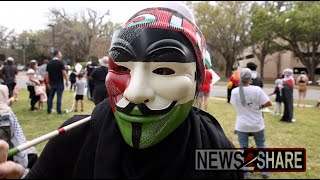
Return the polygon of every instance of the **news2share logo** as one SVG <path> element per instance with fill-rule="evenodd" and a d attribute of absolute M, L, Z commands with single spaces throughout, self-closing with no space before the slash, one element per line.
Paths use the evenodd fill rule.
<path fill-rule="evenodd" d="M 241 170 L 253 172 L 306 172 L 306 148 L 240 148 L 238 149 L 197 149 L 195 153 L 195 170 Z"/>

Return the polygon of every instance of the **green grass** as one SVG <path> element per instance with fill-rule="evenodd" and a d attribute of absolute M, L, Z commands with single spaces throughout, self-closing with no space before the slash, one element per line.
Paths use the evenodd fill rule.
<path fill-rule="evenodd" d="M 25 135 L 27 140 L 31 140 L 35 138 L 50 132 L 56 129 L 66 120 L 76 114 L 86 114 L 90 115 L 94 107 L 94 103 L 92 101 L 88 101 L 86 97 L 84 97 L 85 102 L 84 107 L 84 112 L 77 112 L 63 113 L 62 115 L 58 115 L 56 112 L 52 112 L 49 116 L 47 113 L 47 106 L 44 102 L 44 109 L 39 109 L 35 111 L 30 111 L 30 102 L 28 98 L 30 93 L 25 89 L 21 89 L 19 94 L 18 101 L 13 103 L 12 107 L 13 111 L 16 115 Z M 65 90 L 63 94 L 62 105 L 62 110 L 69 109 L 71 108 L 73 100 L 73 92 L 68 91 L 70 90 Z M 41 153 L 46 143 L 47 142 L 42 143 L 37 145 L 36 148 Z M 56 109 L 56 95 L 53 104 L 53 109 Z M 80 110 L 80 102 L 77 109 Z"/>
<path fill-rule="evenodd" d="M 319 142 L 320 132 L 320 109 L 316 108 L 298 108 L 294 107 L 294 118 L 298 121 L 289 124 L 279 121 L 280 116 L 274 116 L 270 113 L 264 113 L 264 118 L 266 126 L 266 143 L 269 148 L 305 148 L 307 155 L 307 168 L 306 172 L 292 172 L 288 173 L 280 172 L 276 172 L 272 173 L 270 178 L 291 178 L 289 179 L 298 178 L 300 179 L 305 178 L 320 178 L 319 170 L 320 168 L 320 146 Z M 209 103 L 209 107 L 208 111 L 217 119 L 223 128 L 228 138 L 233 142 L 236 147 L 240 147 L 236 136 L 233 132 L 236 118 L 235 108 L 230 104 L 226 103 L 226 100 L 211 99 Z M 255 147 L 254 139 L 250 136 L 249 145 Z M 259 173 L 254 173 L 252 178 L 260 178 Z M 272 106 L 269 110 L 273 110 Z"/>
<path fill-rule="evenodd" d="M 298 121 L 290 124 L 279 122 L 280 116 L 273 116 L 269 113 L 264 114 L 266 126 L 266 143 L 268 147 L 273 148 L 281 147 L 294 148 L 300 147 L 302 148 L 306 148 L 307 156 L 307 171 L 298 173 L 272 173 L 270 178 L 320 178 L 319 170 L 320 168 L 320 146 L 319 142 L 320 134 L 320 109 L 316 108 L 294 108 L 294 118 Z M 13 111 L 17 116 L 19 121 L 28 140 L 35 138 L 52 131 L 56 129 L 66 120 L 74 115 L 74 112 L 61 115 L 59 115 L 55 112 L 48 116 L 45 109 L 32 112 L 28 110 L 30 107 L 28 97 L 28 91 L 25 89 L 21 89 L 18 101 L 13 104 Z M 209 111 L 219 122 L 223 128 L 226 135 L 232 141 L 236 147 L 239 147 L 237 136 L 233 133 L 236 116 L 234 107 L 226 102 L 226 100 L 210 99 L 209 104 Z M 70 109 L 72 104 L 73 92 L 66 90 L 63 95 L 63 100 L 62 109 Z M 85 112 L 76 114 L 90 114 L 94 107 L 94 103 L 85 99 Z M 37 150 L 41 153 L 46 143 L 46 141 L 36 146 Z M 252 178 L 260 178 L 259 173 L 254 173 Z M 250 145 L 255 147 L 254 140 L 250 139 Z M 315 104 L 315 101 L 308 101 L 308 104 Z M 54 101 L 54 107 L 57 105 Z M 272 106 L 269 110 L 273 110 Z M 43 106 L 46 108 L 46 104 Z"/>

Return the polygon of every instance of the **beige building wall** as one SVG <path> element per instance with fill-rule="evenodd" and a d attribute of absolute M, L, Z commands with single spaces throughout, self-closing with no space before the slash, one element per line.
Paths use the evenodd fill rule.
<path fill-rule="evenodd" d="M 280 72 L 280 75 L 284 69 L 287 68 L 292 68 L 290 69 L 297 68 L 301 68 L 306 67 L 297 59 L 299 58 L 294 57 L 292 52 L 290 51 L 287 51 L 283 52 L 278 52 L 274 53 L 271 55 L 267 55 L 265 60 L 264 71 L 264 79 L 267 80 L 273 80 L 278 78 Z M 260 68 L 260 63 L 257 58 L 253 55 L 251 48 L 247 48 L 239 58 L 241 59 L 239 60 L 238 60 L 240 67 L 246 67 L 247 62 L 253 62 L 258 65 L 257 70 L 261 75 Z M 316 79 L 320 79 L 320 75 L 316 75 Z M 295 78 L 299 75 L 298 74 L 294 74 L 294 78 Z M 320 68 L 319 64 L 317 68 Z M 248 57 L 250 58 L 245 58 Z"/>

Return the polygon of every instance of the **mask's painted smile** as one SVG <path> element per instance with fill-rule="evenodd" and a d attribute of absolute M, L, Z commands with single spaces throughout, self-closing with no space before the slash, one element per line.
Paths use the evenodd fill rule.
<path fill-rule="evenodd" d="M 157 110 L 152 110 L 144 103 L 134 104 L 136 103 L 129 102 L 127 106 L 123 107 L 121 107 L 116 104 L 115 107 L 117 111 L 128 114 L 133 115 L 159 115 L 167 113 L 174 107 L 177 102 L 178 101 L 173 101 L 169 106 L 163 109 Z M 138 109 L 139 110 L 134 109 L 136 106 Z"/>

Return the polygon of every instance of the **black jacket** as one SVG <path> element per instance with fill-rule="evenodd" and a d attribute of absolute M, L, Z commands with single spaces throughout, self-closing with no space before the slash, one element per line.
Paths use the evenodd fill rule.
<path fill-rule="evenodd" d="M 35 165 L 26 178 L 71 178 L 135 178 L 154 177 L 158 178 L 179 177 L 224 178 L 243 178 L 243 174 L 237 171 L 199 171 L 195 170 L 195 150 L 203 148 L 207 149 L 230 148 L 234 147 L 225 135 L 221 127 L 216 119 L 210 115 L 196 108 L 193 108 L 186 119 L 179 127 L 163 140 L 159 143 L 149 148 L 143 149 L 135 149 L 126 144 L 122 137 L 110 106 L 109 99 L 103 100 L 103 102 L 96 106 L 92 114 L 91 121 L 81 126 L 71 130 L 63 135 L 55 137 L 49 141 Z M 66 121 L 62 126 L 72 123 L 84 117 L 85 116 L 76 116 Z"/>

